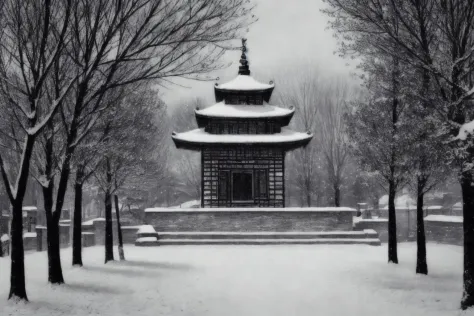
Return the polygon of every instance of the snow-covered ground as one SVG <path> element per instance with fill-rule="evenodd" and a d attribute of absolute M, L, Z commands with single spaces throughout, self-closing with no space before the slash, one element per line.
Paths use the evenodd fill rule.
<path fill-rule="evenodd" d="M 130 246 L 125 248 L 128 261 L 103 265 L 104 252 L 103 247 L 86 248 L 84 252 L 85 268 L 71 268 L 70 263 L 71 249 L 62 251 L 63 267 L 67 284 L 58 288 L 47 285 L 46 253 L 31 253 L 26 255 L 28 304 L 18 304 L 6 300 L 9 287 L 9 258 L 0 258 L 0 315 L 33 315 L 37 316 L 58 315 L 136 315 L 277 316 L 300 315 L 343 316 L 347 315 L 422 316 L 474 315 L 474 310 L 463 314 L 458 309 L 461 294 L 462 248 L 455 246 L 428 244 L 429 276 L 418 276 L 414 274 L 416 248 L 414 243 L 399 244 L 399 265 L 386 264 L 386 245 L 378 247 L 352 245 L 254 246 L 188 246 L 145 248 Z"/>

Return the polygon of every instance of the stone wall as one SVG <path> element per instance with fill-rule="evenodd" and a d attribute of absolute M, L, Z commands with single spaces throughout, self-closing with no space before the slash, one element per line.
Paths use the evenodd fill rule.
<path fill-rule="evenodd" d="M 337 230 L 342 231 L 348 231 L 352 230 L 352 218 L 355 214 L 357 210 L 350 208 L 270 208 L 266 209 L 260 208 L 230 208 L 208 209 L 204 208 L 198 209 L 178 209 L 154 208 L 145 210 L 145 217 L 146 223 L 153 225 L 157 232 L 182 231 L 200 231 L 204 232 L 217 231 L 221 231 L 232 232 L 239 231 L 243 232 L 247 231 L 251 232 L 270 231 L 280 232 L 329 231 Z"/>
<path fill-rule="evenodd" d="M 0 237 L 4 234 L 9 234 L 9 216 L 7 215 L 2 215 L 0 210 Z"/>
<path fill-rule="evenodd" d="M 105 220 L 101 219 L 95 219 L 82 224 L 82 241 L 83 247 L 87 247 L 95 245 L 104 245 L 105 237 Z M 72 246 L 72 227 L 68 224 L 60 224 L 60 232 L 61 248 Z M 136 234 L 140 226 L 122 226 L 123 242 L 125 243 L 133 244 L 136 239 Z M 37 238 L 37 251 L 43 251 L 47 249 L 47 244 L 46 227 L 42 226 L 36 226 Z M 117 229 L 116 222 L 113 220 L 113 229 L 114 245 L 118 245 Z"/>
<path fill-rule="evenodd" d="M 428 216 L 425 220 L 425 228 L 427 241 L 431 241 L 439 243 L 458 245 L 463 245 L 463 226 L 462 217 L 454 216 Z"/>
<path fill-rule="evenodd" d="M 426 237 L 427 241 L 441 243 L 457 245 L 463 245 L 463 226 L 462 217 L 456 216 L 434 215 L 430 215 L 424 218 Z M 385 243 L 388 239 L 388 219 L 355 219 L 354 230 L 373 229 L 378 233 L 381 241 Z M 413 234 L 416 234 L 416 225 L 416 221 L 412 221 L 413 227 L 407 228 L 407 221 L 403 220 L 400 223 L 397 218 L 397 241 L 401 242 L 411 240 L 416 240 L 416 235 L 415 235 L 415 239 L 411 238 L 407 238 L 407 232 L 413 230 L 414 230 Z"/>

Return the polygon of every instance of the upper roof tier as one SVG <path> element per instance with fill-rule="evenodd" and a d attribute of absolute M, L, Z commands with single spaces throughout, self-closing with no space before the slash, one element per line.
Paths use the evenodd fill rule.
<path fill-rule="evenodd" d="M 294 107 L 290 108 L 284 108 L 272 105 L 265 103 L 262 105 L 239 105 L 225 104 L 223 101 L 203 109 L 196 109 L 195 112 L 197 116 L 201 116 L 219 118 L 259 118 L 282 117 L 292 115 L 295 111 Z"/>
<path fill-rule="evenodd" d="M 287 108 L 279 107 L 265 103 L 262 105 L 243 105 L 225 104 L 224 102 L 220 102 L 204 109 L 196 109 L 195 112 L 196 119 L 199 127 L 206 127 L 210 121 L 216 122 L 230 119 L 233 120 L 262 120 L 262 119 L 275 122 L 279 122 L 279 126 L 287 126 L 292 118 L 295 111 L 295 107 Z"/>
<path fill-rule="evenodd" d="M 230 81 L 226 83 L 216 85 L 215 89 L 224 90 L 252 91 L 267 90 L 275 88 L 273 82 L 267 84 L 259 82 L 249 75 L 238 75 L 237 77 Z"/>
<path fill-rule="evenodd" d="M 246 40 L 242 38 L 242 52 L 238 74 L 236 78 L 226 83 L 221 84 L 215 83 L 215 93 L 216 101 L 219 102 L 223 101 L 227 104 L 249 104 L 260 105 L 264 103 L 262 101 L 269 102 L 273 90 L 275 86 L 273 82 L 267 83 L 269 84 L 259 82 L 250 76 L 250 71 L 248 61 L 246 55 L 247 48 L 246 47 Z"/>

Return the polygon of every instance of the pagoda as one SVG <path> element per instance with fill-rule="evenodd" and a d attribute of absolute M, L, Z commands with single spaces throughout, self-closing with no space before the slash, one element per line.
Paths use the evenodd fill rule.
<path fill-rule="evenodd" d="M 204 109 L 196 108 L 195 113 L 198 129 L 180 133 L 173 133 L 172 138 L 177 148 L 201 151 L 201 207 L 285 207 L 284 163 L 285 152 L 307 145 L 313 134 L 297 132 L 287 128 L 295 111 L 294 107 L 288 108 L 268 104 L 275 86 L 273 82 L 267 84 L 259 82 L 250 76 L 250 71 L 246 53 L 246 40 L 243 39 L 239 71 L 236 78 L 226 83 L 220 84 L 216 83 L 214 89 L 217 103 Z"/>

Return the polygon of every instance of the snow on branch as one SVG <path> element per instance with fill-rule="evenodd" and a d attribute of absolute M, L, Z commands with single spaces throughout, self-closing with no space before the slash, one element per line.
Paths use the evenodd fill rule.
<path fill-rule="evenodd" d="M 457 136 L 456 135 L 455 140 L 466 140 L 468 136 L 473 134 L 474 132 L 474 121 L 472 121 L 462 125 Z"/>
<path fill-rule="evenodd" d="M 49 112 L 40 122 L 36 124 L 32 127 L 27 129 L 26 131 L 28 135 L 33 136 L 39 133 L 42 129 L 52 118 L 56 112 L 59 106 L 64 98 L 68 93 L 73 84 L 77 78 L 77 75 L 76 77 L 72 79 L 64 90 L 62 94 L 55 100 L 54 101 L 51 106 L 51 110 Z"/>

